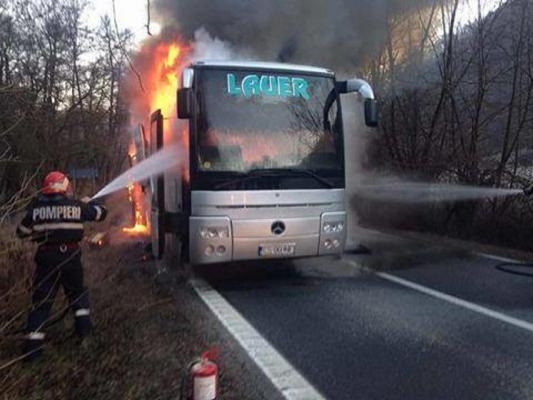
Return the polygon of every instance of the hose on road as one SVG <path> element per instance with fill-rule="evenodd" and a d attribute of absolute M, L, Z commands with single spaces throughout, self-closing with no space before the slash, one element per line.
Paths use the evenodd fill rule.
<path fill-rule="evenodd" d="M 533 263 L 523 263 L 505 262 L 497 265 L 494 267 L 499 271 L 515 275 L 533 278 Z M 531 272 L 523 271 L 519 268 L 531 269 Z"/>

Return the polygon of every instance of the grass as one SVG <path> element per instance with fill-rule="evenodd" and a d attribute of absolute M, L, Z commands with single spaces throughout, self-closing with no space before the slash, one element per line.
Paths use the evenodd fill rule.
<path fill-rule="evenodd" d="M 0 227 L 0 350 L 17 340 L 20 335 L 15 332 L 24 323 L 26 316 L 26 311 L 30 305 L 28 295 L 33 267 L 32 253 L 35 245 L 18 240 L 15 235 L 15 227 L 9 224 L 5 224 Z"/>
<path fill-rule="evenodd" d="M 44 356 L 34 364 L 9 363 L 19 356 L 23 335 L 11 332 L 23 326 L 29 305 L 29 289 L 34 246 L 13 239 L 12 227 L 3 227 L 0 236 L 2 248 L 7 250 L 0 256 L 1 326 L 12 320 L 9 327 L 0 331 L 0 400 L 37 399 L 179 399 L 181 377 L 191 359 L 210 347 L 204 318 L 197 316 L 191 289 L 175 278 L 164 285 L 157 283 L 155 264 L 150 261 L 143 261 L 144 244 L 137 239 L 125 238 L 117 227 L 125 223 L 121 215 L 127 215 L 119 205 L 125 203 L 121 198 L 111 205 L 111 213 L 105 225 L 94 225 L 89 228 L 89 236 L 97 229 L 112 230 L 111 244 L 98 249 L 91 249 L 84 245 L 83 258 L 86 284 L 90 289 L 92 317 L 95 329 L 88 343 L 81 346 L 73 333 L 73 318 L 71 314 L 49 328 Z M 230 373 L 222 373 L 220 384 L 224 399 L 250 399 L 232 382 L 236 381 Z M 54 311 L 59 312 L 65 303 L 62 293 L 56 300 Z"/>

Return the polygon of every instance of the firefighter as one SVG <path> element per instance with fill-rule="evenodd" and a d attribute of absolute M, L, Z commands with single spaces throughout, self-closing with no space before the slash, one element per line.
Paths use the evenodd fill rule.
<path fill-rule="evenodd" d="M 39 245 L 35 255 L 36 268 L 33 279 L 32 294 L 32 308 L 29 314 L 26 328 L 27 334 L 24 349 L 25 359 L 32 360 L 41 355 L 45 336 L 44 325 L 47 320 L 60 284 L 68 300 L 70 308 L 74 312 L 76 333 L 82 339 L 90 333 L 91 327 L 89 300 L 87 289 L 84 285 L 83 272 L 81 260 L 80 242 L 83 237 L 83 221 L 101 221 L 105 219 L 107 211 L 103 206 L 92 203 L 87 198 L 82 201 L 72 198 L 70 182 L 63 172 L 53 171 L 44 178 L 41 194 L 28 207 L 26 214 L 17 228 L 17 235 L 21 238 L 30 238 Z"/>

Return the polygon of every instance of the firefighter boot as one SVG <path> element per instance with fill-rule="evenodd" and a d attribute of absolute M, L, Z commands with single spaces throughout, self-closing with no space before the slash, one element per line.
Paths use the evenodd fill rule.
<path fill-rule="evenodd" d="M 91 334 L 92 328 L 92 324 L 90 318 L 90 310 L 87 308 L 80 308 L 75 311 L 75 326 L 76 334 L 82 339 L 86 337 Z"/>
<path fill-rule="evenodd" d="M 23 354 L 22 354 L 24 362 L 32 362 L 40 358 L 42 354 L 44 342 L 45 334 L 41 332 L 30 332 L 27 337 L 23 347 Z"/>

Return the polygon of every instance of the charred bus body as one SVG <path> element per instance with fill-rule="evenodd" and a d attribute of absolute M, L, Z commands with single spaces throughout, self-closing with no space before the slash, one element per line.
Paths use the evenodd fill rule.
<path fill-rule="evenodd" d="M 178 257 L 174 262 L 187 260 L 194 264 L 207 264 L 241 260 L 316 256 L 342 253 L 346 238 L 344 137 L 340 96 L 345 93 L 358 92 L 363 100 L 366 125 L 377 126 L 377 111 L 372 88 L 363 80 L 336 81 L 333 71 L 321 68 L 274 63 L 196 62 L 183 71 L 181 87 L 178 91 L 178 118 L 185 120 L 188 145 L 187 177 L 180 171 L 170 171 L 161 176 L 152 178 L 146 190 L 149 203 L 153 253 L 156 258 Z M 164 147 L 164 116 L 157 110 L 151 117 L 149 145 L 140 144 L 147 156 Z"/>

